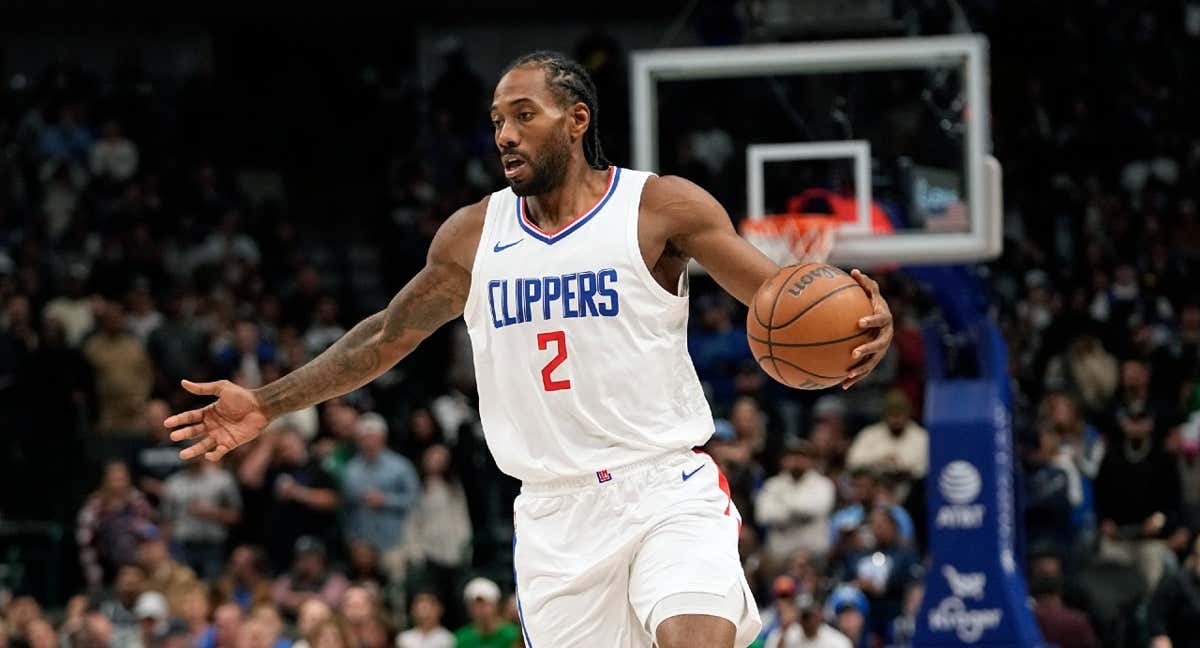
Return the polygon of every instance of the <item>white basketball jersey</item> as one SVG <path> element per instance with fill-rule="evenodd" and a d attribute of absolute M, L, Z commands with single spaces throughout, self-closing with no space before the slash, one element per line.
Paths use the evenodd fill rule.
<path fill-rule="evenodd" d="M 502 471 L 526 482 L 576 477 L 640 461 L 671 450 L 688 449 L 706 442 L 713 432 L 713 418 L 686 348 L 688 298 L 665 291 L 647 269 L 638 244 L 638 220 L 642 189 L 649 173 L 610 167 L 608 189 L 594 206 L 554 232 L 543 231 L 527 219 L 524 200 L 507 189 L 491 194 L 464 312 L 472 343 L 483 430 L 488 445 Z"/>

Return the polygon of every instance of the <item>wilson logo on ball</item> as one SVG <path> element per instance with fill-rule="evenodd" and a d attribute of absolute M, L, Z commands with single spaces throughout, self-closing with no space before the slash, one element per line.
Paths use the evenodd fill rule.
<path fill-rule="evenodd" d="M 829 266 L 820 265 L 809 271 L 794 282 L 787 292 L 794 297 L 798 296 L 812 283 L 818 278 L 833 278 L 846 273 Z"/>

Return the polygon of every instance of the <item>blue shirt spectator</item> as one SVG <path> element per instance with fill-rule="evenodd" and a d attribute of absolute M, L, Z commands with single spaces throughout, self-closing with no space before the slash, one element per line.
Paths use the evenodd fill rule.
<path fill-rule="evenodd" d="M 346 528 L 348 538 L 365 540 L 381 553 L 403 544 L 405 523 L 420 494 L 419 478 L 413 464 L 401 455 L 387 448 L 387 424 L 381 416 L 375 413 L 367 413 L 359 417 L 356 430 L 359 453 L 347 463 L 343 479 L 343 489 L 346 511 Z"/>

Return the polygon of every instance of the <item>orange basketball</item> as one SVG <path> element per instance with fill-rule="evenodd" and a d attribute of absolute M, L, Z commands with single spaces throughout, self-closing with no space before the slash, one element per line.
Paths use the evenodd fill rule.
<path fill-rule="evenodd" d="M 874 311 L 867 293 L 854 278 L 836 267 L 820 263 L 805 263 L 786 267 L 759 288 L 750 306 L 747 318 L 747 331 L 750 348 L 763 370 L 775 380 L 796 389 L 820 389 L 838 384 L 844 380 L 850 368 L 859 362 L 850 355 L 854 349 L 870 340 L 876 333 L 876 329 L 860 329 L 858 323 L 862 317 L 871 315 Z"/>

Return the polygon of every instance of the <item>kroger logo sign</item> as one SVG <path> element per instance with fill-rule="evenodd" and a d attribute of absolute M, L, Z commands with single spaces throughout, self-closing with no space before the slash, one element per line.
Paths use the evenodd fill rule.
<path fill-rule="evenodd" d="M 946 632 L 953 631 L 961 642 L 969 644 L 978 641 L 987 630 L 998 627 L 1004 612 L 999 608 L 969 609 L 963 599 L 980 601 L 984 598 L 987 581 L 986 573 L 980 572 L 958 572 L 953 566 L 945 565 L 941 571 L 951 589 L 951 596 L 942 599 L 937 606 L 928 612 L 928 622 L 931 630 L 937 632 Z"/>
<path fill-rule="evenodd" d="M 974 503 L 981 491 L 982 480 L 978 471 L 971 463 L 959 460 L 947 464 L 938 476 L 938 488 L 944 499 L 951 504 L 938 508 L 934 526 L 941 528 L 973 529 L 981 527 L 985 509 L 984 505 Z"/>

